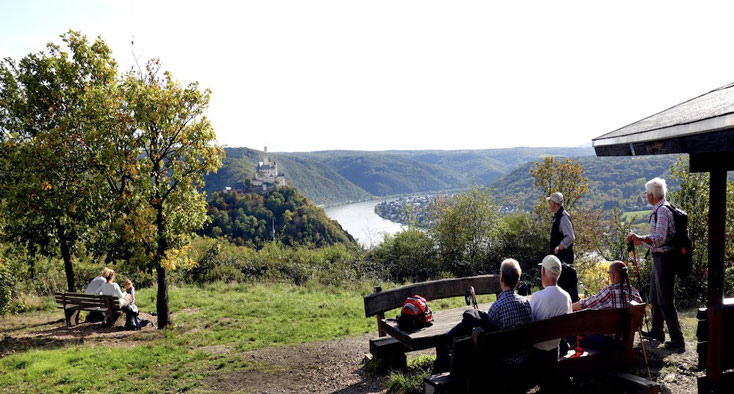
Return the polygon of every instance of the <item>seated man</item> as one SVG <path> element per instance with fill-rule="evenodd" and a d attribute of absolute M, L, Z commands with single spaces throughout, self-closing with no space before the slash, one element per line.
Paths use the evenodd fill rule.
<path fill-rule="evenodd" d="M 562 266 L 560 261 L 556 256 L 548 255 L 543 259 L 541 271 L 541 279 L 544 289 L 539 291 L 532 295 L 530 302 L 533 321 L 543 320 L 571 312 L 572 306 L 570 295 L 556 284 L 562 272 Z M 551 364 L 558 361 L 560 338 L 535 344 L 531 349 L 531 358 L 534 364 Z"/>
<path fill-rule="evenodd" d="M 541 263 L 541 281 L 544 289 L 533 294 L 530 300 L 533 321 L 543 320 L 571 312 L 572 308 L 571 296 L 559 285 L 559 278 L 565 275 L 561 262 L 555 255 L 547 255 Z M 553 392 L 561 391 L 562 380 L 553 376 L 552 371 L 559 358 L 559 346 L 561 338 L 535 344 L 530 349 L 529 363 L 531 368 L 537 375 L 542 391 Z M 569 348 L 564 339 L 564 349 Z"/>
<path fill-rule="evenodd" d="M 437 356 L 434 365 L 434 372 L 448 371 L 451 358 L 451 351 L 454 339 L 458 337 L 471 335 L 472 329 L 480 326 L 488 330 L 506 330 L 531 321 L 531 310 L 530 303 L 523 297 L 516 294 L 514 290 L 518 283 L 521 275 L 521 269 L 518 262 L 513 259 L 505 259 L 502 263 L 500 269 L 500 286 L 502 291 L 486 313 L 472 309 L 464 312 L 463 320 L 446 334 L 444 343 L 436 347 Z M 510 368 L 521 366 L 528 353 L 524 351 L 504 356 L 500 360 L 503 365 Z"/>
<path fill-rule="evenodd" d="M 622 261 L 615 261 L 610 264 L 608 273 L 611 284 L 604 288 L 598 293 L 587 298 L 580 300 L 572 305 L 574 311 L 589 309 L 596 310 L 603 309 L 626 308 L 628 302 L 633 301 L 643 303 L 638 291 L 630 285 L 627 270 L 627 266 Z M 584 345 L 596 348 L 605 348 L 611 345 L 610 337 L 603 335 L 592 335 L 584 338 Z"/>
<path fill-rule="evenodd" d="M 627 267 L 622 261 L 615 261 L 610 264 L 608 273 L 610 281 L 610 285 L 604 288 L 598 293 L 573 304 L 573 311 L 577 311 L 585 309 L 594 309 L 592 310 L 619 308 L 626 308 L 629 301 L 643 302 L 638 291 L 632 286 L 623 285 L 623 279 L 629 283 L 627 279 Z"/>

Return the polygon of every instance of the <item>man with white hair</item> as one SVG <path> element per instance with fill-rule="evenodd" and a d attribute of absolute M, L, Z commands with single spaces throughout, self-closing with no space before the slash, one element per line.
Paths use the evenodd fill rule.
<path fill-rule="evenodd" d="M 649 220 L 650 234 L 643 236 L 631 233 L 626 237 L 626 242 L 634 242 L 635 246 L 642 245 L 649 248 L 653 256 L 653 263 L 650 276 L 650 293 L 649 297 L 652 313 L 652 328 L 650 332 L 644 332 L 643 336 L 663 342 L 665 338 L 663 321 L 667 325 L 670 341 L 665 343 L 666 347 L 673 350 L 685 350 L 685 344 L 679 321 L 674 298 L 674 268 L 675 262 L 673 252 L 674 248 L 668 244 L 673 238 L 675 231 L 675 225 L 671 207 L 666 198 L 667 191 L 666 180 L 656 177 L 649 181 L 645 185 L 647 201 L 652 205 L 653 212 Z"/>

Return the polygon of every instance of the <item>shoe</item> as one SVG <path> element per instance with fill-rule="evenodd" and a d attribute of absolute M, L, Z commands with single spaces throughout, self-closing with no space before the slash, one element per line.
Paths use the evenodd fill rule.
<path fill-rule="evenodd" d="M 665 341 L 665 335 L 663 334 L 655 334 L 650 332 L 644 331 L 642 331 L 641 334 L 643 338 L 655 340 L 661 342 Z"/>
<path fill-rule="evenodd" d="M 664 345 L 666 349 L 676 351 L 684 352 L 685 350 L 685 344 L 684 342 L 680 342 L 667 341 Z"/>

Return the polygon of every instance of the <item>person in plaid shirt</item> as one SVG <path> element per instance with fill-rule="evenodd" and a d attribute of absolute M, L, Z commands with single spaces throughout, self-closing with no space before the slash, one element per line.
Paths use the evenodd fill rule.
<path fill-rule="evenodd" d="M 572 305 L 574 311 L 589 309 L 597 310 L 602 309 L 625 308 L 627 302 L 634 300 L 641 303 L 642 301 L 638 291 L 634 287 L 623 285 L 624 272 L 625 264 L 620 261 L 611 262 L 608 273 L 611 285 L 604 288 L 598 293 L 587 298 L 582 299 Z"/>
<path fill-rule="evenodd" d="M 673 350 L 685 350 L 685 344 L 675 305 L 674 290 L 674 274 L 675 257 L 672 246 L 668 245 L 675 233 L 675 224 L 670 205 L 666 200 L 667 186 L 665 180 L 660 178 L 654 178 L 645 184 L 647 201 L 653 206 L 653 213 L 649 219 L 650 235 L 642 236 L 632 233 L 626 237 L 626 242 L 634 242 L 635 246 L 641 245 L 649 248 L 653 258 L 653 262 L 650 277 L 650 293 L 649 298 L 651 306 L 652 324 L 652 331 L 641 333 L 645 337 L 663 342 L 665 338 L 663 322 L 667 325 L 671 341 L 665 343 L 666 347 Z"/>
<path fill-rule="evenodd" d="M 500 286 L 502 291 L 487 313 L 471 309 L 464 312 L 461 322 L 445 334 L 445 338 L 436 348 L 436 359 L 434 363 L 434 373 L 448 370 L 451 358 L 451 349 L 455 338 L 470 335 L 474 327 L 482 327 L 489 331 L 494 330 L 505 330 L 510 329 L 518 325 L 531 322 L 532 318 L 530 303 L 526 298 L 515 293 L 515 288 L 519 282 L 521 271 L 519 263 L 513 259 L 505 259 L 502 263 L 500 269 Z M 498 359 L 503 368 L 509 370 L 518 369 L 527 357 L 528 351 L 523 351 L 503 356 Z"/>

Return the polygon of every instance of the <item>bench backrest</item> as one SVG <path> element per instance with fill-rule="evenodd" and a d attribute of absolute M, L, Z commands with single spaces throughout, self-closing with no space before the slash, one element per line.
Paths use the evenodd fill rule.
<path fill-rule="evenodd" d="M 501 292 L 499 280 L 499 275 L 481 275 L 472 277 L 445 279 L 418 283 L 383 291 L 379 291 L 364 297 L 365 316 L 370 317 L 402 306 L 406 298 L 416 294 L 420 295 L 428 300 L 432 300 L 453 297 L 464 296 L 468 288 L 473 286 L 477 295 L 484 294 L 496 294 Z"/>
<path fill-rule="evenodd" d="M 114 309 L 120 309 L 120 302 L 119 297 L 103 295 L 93 295 L 81 293 L 70 293 L 64 292 L 62 293 L 54 293 L 56 302 L 63 305 L 72 305 L 85 308 L 110 307 Z"/>
<path fill-rule="evenodd" d="M 722 341 L 720 345 L 722 349 L 721 356 L 721 365 L 724 370 L 734 368 L 734 333 L 734 298 L 725 298 L 723 301 L 721 314 L 722 334 Z M 700 369 L 706 369 L 708 361 L 707 359 L 708 351 L 708 309 L 704 307 L 698 310 L 697 317 L 698 321 L 697 332 L 698 345 L 697 343 L 698 361 L 698 365 Z"/>
<path fill-rule="evenodd" d="M 474 346 L 476 361 L 480 363 L 485 355 L 494 355 L 512 352 L 546 340 L 598 334 L 619 334 L 623 343 L 626 357 L 634 357 L 631 351 L 634 334 L 642 324 L 645 304 L 632 302 L 628 308 L 624 308 L 600 310 L 588 310 L 571 313 L 545 320 L 528 323 L 510 330 L 491 332 L 485 332 L 480 329 L 475 329 L 472 338 Z"/>

